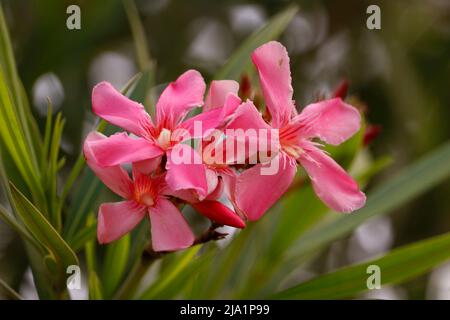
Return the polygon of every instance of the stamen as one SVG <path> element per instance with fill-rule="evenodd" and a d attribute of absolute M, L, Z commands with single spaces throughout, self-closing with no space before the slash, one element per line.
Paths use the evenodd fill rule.
<path fill-rule="evenodd" d="M 135 178 L 134 185 L 134 200 L 139 203 L 146 206 L 152 206 L 155 204 L 155 200 L 157 196 L 157 192 L 156 187 L 150 178 L 144 175 L 140 175 Z"/>
<path fill-rule="evenodd" d="M 163 128 L 160 133 L 158 137 L 157 141 L 161 148 L 165 149 L 164 150 L 170 147 L 171 143 L 171 131 L 165 128 Z"/>

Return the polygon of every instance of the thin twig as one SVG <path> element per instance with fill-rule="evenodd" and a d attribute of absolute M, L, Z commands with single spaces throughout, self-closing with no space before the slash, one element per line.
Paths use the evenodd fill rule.
<path fill-rule="evenodd" d="M 196 245 L 206 243 L 210 241 L 216 241 L 222 239 L 228 235 L 227 233 L 222 233 L 217 231 L 216 229 L 223 226 L 223 225 L 212 222 L 210 227 L 205 232 L 195 239 L 193 246 Z M 158 252 L 154 251 L 151 244 L 143 251 L 143 259 L 150 260 L 157 260 L 171 251 L 162 252 Z"/>

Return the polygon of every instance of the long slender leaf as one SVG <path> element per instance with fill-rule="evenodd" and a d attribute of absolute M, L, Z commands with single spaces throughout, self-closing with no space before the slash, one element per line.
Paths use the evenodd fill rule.
<path fill-rule="evenodd" d="M 0 277 L 0 292 L 3 291 L 8 298 L 15 300 L 23 300 L 23 298 L 13 289 L 3 280 Z"/>
<path fill-rule="evenodd" d="M 198 252 L 202 246 L 198 245 L 186 250 L 180 254 L 180 258 L 176 260 L 176 263 L 172 263 L 168 270 L 161 275 L 156 283 L 148 288 L 141 296 L 140 299 L 151 299 L 158 298 L 160 293 L 170 285 L 177 277 L 181 273 L 187 268 Z"/>
<path fill-rule="evenodd" d="M 23 226 L 16 221 L 16 218 L 11 215 L 6 208 L 1 205 L 0 206 L 0 218 L 9 226 L 15 231 L 17 232 L 20 237 L 24 240 L 28 242 L 32 245 L 38 250 L 42 253 L 44 254 L 46 253 L 45 248 L 43 248 L 41 244 L 38 242 L 36 240 Z"/>
<path fill-rule="evenodd" d="M 307 257 L 318 250 L 322 248 L 334 240 L 346 235 L 370 218 L 387 214 L 446 179 L 450 174 L 450 166 L 448 166 L 450 158 L 450 143 L 445 143 L 444 145 L 426 155 L 421 159 L 405 168 L 394 177 L 369 194 L 365 207 L 352 214 L 343 216 L 337 219 L 326 222 L 307 232 L 293 243 L 289 250 L 283 255 L 284 263 L 272 277 L 261 292 L 263 296 L 274 287 L 275 287 Z"/>
<path fill-rule="evenodd" d="M 124 275 L 125 270 L 127 265 L 129 255 L 130 243 L 130 235 L 128 234 L 120 239 L 108 245 L 103 265 L 102 280 L 103 286 L 103 290 L 105 297 L 111 297 L 117 288 L 120 282 Z"/>
<path fill-rule="evenodd" d="M 370 218 L 388 213 L 422 193 L 448 178 L 450 174 L 450 143 L 447 142 L 436 150 L 433 151 L 403 170 L 396 176 L 369 194 L 366 206 L 352 214 L 343 216 L 336 220 L 325 224 L 307 233 L 298 239 L 296 243 L 287 254 L 293 261 L 300 259 L 302 255 L 317 249 L 338 238 L 347 234 L 365 221 Z"/>
<path fill-rule="evenodd" d="M 394 250 L 380 258 L 376 259 L 353 266 L 343 268 L 339 270 L 318 277 L 283 291 L 276 294 L 271 298 L 284 299 L 335 299 L 351 297 L 358 293 L 368 290 L 367 282 L 369 277 L 372 273 L 368 268 L 370 266 L 375 266 L 379 267 L 381 284 L 397 284 L 422 274 L 434 267 L 450 258 L 450 233 L 445 234 L 411 244 Z"/>
<path fill-rule="evenodd" d="M 37 190 L 41 189 L 39 185 L 38 167 L 34 166 L 29 155 L 29 148 L 27 147 L 26 140 L 21 129 L 21 126 L 14 109 L 12 100 L 7 86 L 2 66 L 0 68 L 0 130 L 1 136 L 19 171 L 21 172 L 22 176 L 32 190 Z"/>
<path fill-rule="evenodd" d="M 72 200 L 73 203 L 77 203 L 77 206 L 71 206 L 67 214 L 63 232 L 64 238 L 71 242 L 76 233 L 85 225 L 88 214 L 93 210 L 93 207 L 98 196 L 105 187 L 90 169 L 85 167 L 85 162 L 83 154 L 80 154 L 74 167 L 68 178 L 68 183 L 64 188 L 61 196 L 59 212 L 62 210 L 62 206 L 72 186 L 76 179 L 84 169 L 84 174 L 75 191 Z M 135 88 L 140 87 L 141 81 L 146 81 L 141 74 L 134 77 L 126 84 L 122 90 L 123 94 L 133 95 Z M 97 127 L 97 131 L 102 132 L 109 129 L 106 122 L 102 120 L 99 123 Z"/>
<path fill-rule="evenodd" d="M 47 105 L 47 115 L 45 128 L 43 145 L 42 148 L 43 148 L 41 156 L 41 170 L 42 172 L 46 168 L 48 159 L 47 157 L 50 149 L 51 135 L 52 128 L 53 122 L 53 109 L 51 101 L 48 98 Z"/>
<path fill-rule="evenodd" d="M 145 33 L 145 31 L 138 13 L 134 0 L 123 0 L 123 4 L 126 12 L 131 29 L 135 47 L 138 65 L 140 70 L 142 73 L 142 79 L 136 85 L 140 87 L 134 89 L 134 93 L 139 95 L 139 97 L 133 96 L 135 95 L 130 96 L 133 100 L 142 102 L 149 113 L 153 111 L 151 107 L 153 104 L 151 100 L 150 91 L 154 84 L 155 74 L 155 64 L 150 56 L 150 52 Z"/>
<path fill-rule="evenodd" d="M 103 295 L 100 281 L 95 271 L 90 271 L 88 276 L 89 298 L 91 300 L 99 300 L 103 299 Z"/>
<path fill-rule="evenodd" d="M 79 184 L 77 191 L 74 196 L 72 202 L 78 204 L 75 206 L 70 206 L 65 225 L 64 238 L 71 242 L 73 238 L 80 228 L 82 228 L 88 215 L 92 210 L 96 199 L 104 187 L 96 177 L 93 172 L 89 170 L 85 174 Z"/>
<path fill-rule="evenodd" d="M 102 285 L 97 273 L 96 244 L 95 240 L 92 239 L 85 244 L 85 249 L 86 265 L 88 277 L 88 281 L 89 297 L 92 300 L 96 300 L 103 299 Z M 92 214 L 87 217 L 87 228 L 89 228 L 95 224 L 95 220 Z"/>
<path fill-rule="evenodd" d="M 48 172 L 48 177 L 50 189 L 49 191 L 50 197 L 49 202 L 51 203 L 50 218 L 51 223 L 55 226 L 56 230 L 61 230 L 62 224 L 62 218 L 58 209 L 58 205 L 59 201 L 57 191 L 57 175 L 59 168 L 59 155 L 60 143 L 64 126 L 65 121 L 62 116 L 59 112 L 56 118 L 51 141 L 50 148 Z"/>
<path fill-rule="evenodd" d="M 60 268 L 65 271 L 68 265 L 78 265 L 78 259 L 72 250 L 53 227 L 30 201 L 11 183 L 11 189 L 12 201 L 16 211 L 27 228 L 33 235 L 37 239 L 48 248 L 55 258 Z"/>
<path fill-rule="evenodd" d="M 16 127 L 24 134 L 24 139 L 29 151 L 29 157 L 35 168 L 37 169 L 38 163 L 33 141 L 39 142 L 36 146 L 40 149 L 40 143 L 37 129 L 37 125 L 32 115 L 21 83 L 18 74 L 15 61 L 9 34 L 5 20 L 2 7 L 0 5 L 0 62 L 3 68 L 5 68 L 5 76 L 6 82 L 11 91 L 13 102 L 14 111 L 18 116 L 20 127 Z M 35 135 L 34 140 L 31 135 L 29 126 L 30 122 Z"/>
<path fill-rule="evenodd" d="M 246 69 L 249 66 L 251 53 L 259 46 L 268 41 L 276 39 L 285 29 L 291 20 L 295 15 L 298 9 L 297 5 L 292 5 L 276 15 L 263 26 L 257 30 L 248 38 L 244 42 L 235 52 L 217 73 L 214 78 L 217 79 L 230 79 L 239 80 L 240 76 Z"/>
<path fill-rule="evenodd" d="M 75 252 L 76 252 L 81 249 L 86 245 L 86 243 L 96 238 L 97 226 L 96 224 L 91 224 L 93 225 L 87 226 L 76 234 L 71 242 L 68 243 L 73 250 Z"/>
<path fill-rule="evenodd" d="M 146 70 L 151 62 L 146 38 L 144 29 L 140 20 L 138 11 L 134 2 L 134 0 L 123 0 L 124 6 L 132 32 L 134 39 L 134 43 L 136 50 L 137 59 L 139 66 L 141 70 Z"/>

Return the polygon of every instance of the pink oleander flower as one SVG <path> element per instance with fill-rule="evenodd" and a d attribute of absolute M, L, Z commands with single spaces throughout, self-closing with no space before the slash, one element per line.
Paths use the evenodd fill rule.
<path fill-rule="evenodd" d="M 93 90 L 92 97 L 93 111 L 100 117 L 113 124 L 122 128 L 135 136 L 135 138 L 123 132 L 115 134 L 105 139 L 100 140 L 87 138 L 85 142 L 88 146 L 92 153 L 92 159 L 100 166 L 105 167 L 118 165 L 126 163 L 133 163 L 137 170 L 148 174 L 160 166 L 163 156 L 167 156 L 167 170 L 166 181 L 172 190 L 194 190 L 201 199 L 208 195 L 208 184 L 207 177 L 201 163 L 175 164 L 172 160 L 172 151 L 177 144 L 181 150 L 186 147 L 182 142 L 188 139 L 195 137 L 194 126 L 195 121 L 201 121 L 203 130 L 200 135 L 217 126 L 221 123 L 226 115 L 224 108 L 214 109 L 184 121 L 187 114 L 191 109 L 203 105 L 203 98 L 205 90 L 205 84 L 201 74 L 194 70 L 189 70 L 183 74 L 174 82 L 170 83 L 162 93 L 156 105 L 156 117 L 155 124 L 142 105 L 129 99 L 120 93 L 110 84 L 106 82 L 99 83 Z"/>
<path fill-rule="evenodd" d="M 321 101 L 307 106 L 298 115 L 293 100 L 293 92 L 291 81 L 289 58 L 285 47 L 279 43 L 274 41 L 263 45 L 254 51 L 252 55 L 252 60 L 258 70 L 261 88 L 263 93 L 267 109 L 271 116 L 270 125 L 279 130 L 280 153 L 270 161 L 277 161 L 280 169 L 276 175 L 261 175 L 260 171 L 262 167 L 270 165 L 266 163 L 258 164 L 240 174 L 236 181 L 235 200 L 236 206 L 251 220 L 257 220 L 285 193 L 292 182 L 296 172 L 297 162 L 305 169 L 311 180 L 315 192 L 320 199 L 332 209 L 342 212 L 350 212 L 360 208 L 364 205 L 366 197 L 359 189 L 357 183 L 331 158 L 327 155 L 313 139 L 317 138 L 328 144 L 337 145 L 346 140 L 358 131 L 360 127 L 360 114 L 355 108 L 338 98 Z"/>
<path fill-rule="evenodd" d="M 88 164 L 103 183 L 112 191 L 126 200 L 121 202 L 109 203 L 104 203 L 99 207 L 97 234 L 99 242 L 103 244 L 116 240 L 132 230 L 144 217 L 149 216 L 151 226 L 152 248 L 156 251 L 172 251 L 190 247 L 194 242 L 195 238 L 188 224 L 179 210 L 167 197 L 171 195 L 171 191 L 168 187 L 163 174 L 152 176 L 144 174 L 133 165 L 133 181 L 127 172 L 119 165 L 104 167 L 99 166 L 94 159 L 90 143 L 85 143 L 83 150 Z M 89 135 L 89 141 L 103 141 L 108 138 L 98 133 L 94 132 Z"/>
<path fill-rule="evenodd" d="M 199 167 L 205 171 L 208 184 L 208 194 L 205 198 L 201 198 L 195 193 L 188 189 L 176 191 L 176 196 L 186 201 L 200 213 L 216 222 L 240 228 L 245 227 L 245 216 L 239 217 L 239 215 L 222 204 L 219 200 L 224 196 L 233 203 L 236 174 L 232 166 L 238 163 L 245 163 L 246 158 L 254 156 L 250 151 L 259 153 L 271 147 L 275 149 L 274 145 L 267 145 L 266 149 L 258 148 L 258 135 L 244 134 L 247 129 L 253 130 L 263 128 L 270 132 L 271 128 L 264 121 L 251 101 L 242 103 L 237 94 L 240 84 L 231 80 L 211 81 L 210 89 L 208 93 L 203 111 L 208 112 L 215 109 L 221 109 L 222 118 L 226 120 L 222 130 L 213 130 L 210 135 L 206 134 L 195 149 L 186 145 L 176 147 L 183 148 L 186 153 L 191 154 L 194 159 L 203 164 Z M 240 130 L 242 134 L 230 134 L 227 129 Z M 168 162 L 166 169 L 171 170 L 172 163 Z M 188 170 L 180 164 L 177 169 Z"/>
<path fill-rule="evenodd" d="M 195 106 L 202 105 L 205 85 L 199 73 L 195 71 L 188 71 L 167 87 L 162 94 L 157 104 L 156 126 L 141 105 L 123 96 L 108 83 L 102 82 L 94 88 L 92 100 L 94 112 L 106 120 L 129 131 L 134 137 L 122 132 L 106 137 L 98 133 L 91 134 L 86 138 L 84 149 L 89 151 L 89 165 L 97 171 L 101 168 L 105 169 L 127 163 L 133 163 L 133 171 L 144 176 L 167 170 L 164 176 L 167 184 L 166 193 L 186 201 L 194 207 L 198 212 L 217 223 L 240 228 L 245 228 L 245 222 L 233 211 L 218 201 L 223 187 L 215 171 L 208 170 L 200 158 L 188 163 L 174 163 L 172 154 L 181 152 L 197 156 L 189 145 L 181 142 L 191 138 L 202 138 L 208 131 L 220 125 L 240 104 L 240 100 L 235 94 L 218 96 L 219 92 L 212 86 L 207 98 L 206 111 L 183 122 L 186 113 Z M 200 133 L 194 131 L 195 121 L 200 121 L 202 125 Z M 223 81 L 222 88 L 229 88 L 229 82 Z M 99 228 L 99 239 L 103 239 L 100 232 Z M 108 214 L 103 212 L 103 219 Z M 165 159 L 165 164 L 160 160 Z"/>
<path fill-rule="evenodd" d="M 237 94 L 239 84 L 231 80 L 211 81 L 210 88 L 205 100 L 205 104 L 202 113 L 185 121 L 185 127 L 194 127 L 194 121 L 200 121 L 203 128 L 208 128 L 202 131 L 202 136 L 196 136 L 192 129 L 190 132 L 193 138 L 199 139 L 198 147 L 194 148 L 186 144 L 178 145 L 176 151 L 181 151 L 189 155 L 193 162 L 198 163 L 197 168 L 206 178 L 206 193 L 203 195 L 192 191 L 200 189 L 202 185 L 194 185 L 200 181 L 191 179 L 192 183 L 191 188 L 175 189 L 177 196 L 187 201 L 192 204 L 205 200 L 218 200 L 222 194 L 225 187 L 220 175 L 233 175 L 232 169 L 228 168 L 227 163 L 209 163 L 205 153 L 201 150 L 205 150 L 212 139 L 211 134 L 216 132 L 220 132 L 217 127 L 222 128 L 229 117 L 234 114 L 235 110 L 239 107 L 241 101 Z M 190 165 L 183 163 L 175 164 L 172 158 L 168 158 L 166 169 L 174 173 L 172 176 L 174 180 L 179 176 L 183 176 L 189 173 Z M 208 116 L 214 114 L 217 118 Z M 177 184 L 174 181 L 173 185 Z"/>

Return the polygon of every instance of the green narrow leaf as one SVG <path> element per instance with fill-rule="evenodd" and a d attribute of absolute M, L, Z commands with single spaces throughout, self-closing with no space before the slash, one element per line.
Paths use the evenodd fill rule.
<path fill-rule="evenodd" d="M 43 173 L 48 164 L 47 162 L 48 160 L 48 155 L 50 148 L 51 134 L 53 122 L 53 110 L 51 101 L 48 98 L 47 103 L 47 115 L 45 127 L 44 137 L 43 148 L 41 156 L 41 170 Z"/>
<path fill-rule="evenodd" d="M 170 267 L 162 274 L 158 277 L 158 281 L 154 284 L 149 287 L 140 297 L 140 299 L 151 299 L 158 298 L 158 295 L 174 281 L 180 273 L 182 273 L 189 265 L 195 257 L 198 252 L 202 246 L 198 245 L 191 248 L 187 249 L 181 253 L 179 259 L 176 259 L 175 263 L 172 263 Z"/>
<path fill-rule="evenodd" d="M 140 87 L 134 89 L 134 94 L 140 95 L 137 97 L 133 95 L 130 96 L 131 99 L 143 103 L 147 111 L 152 114 L 151 106 L 153 105 L 150 95 L 150 88 L 152 88 L 154 84 L 155 74 L 155 64 L 151 58 L 146 36 L 145 31 L 140 18 L 134 0 L 123 0 L 123 3 L 131 29 L 135 47 L 138 65 L 140 70 L 142 73 L 142 77 L 136 85 Z"/>
<path fill-rule="evenodd" d="M 203 285 L 205 282 L 197 282 L 206 279 L 201 277 L 206 269 L 210 265 L 214 255 L 213 256 L 215 250 L 211 247 L 207 248 L 203 244 L 202 253 L 190 262 L 188 266 L 173 279 L 170 284 L 165 287 L 158 295 L 158 299 L 177 299 L 181 298 L 186 299 L 199 299 L 193 295 L 197 294 L 194 290 Z"/>
<path fill-rule="evenodd" d="M 273 17 L 263 26 L 252 34 L 235 52 L 217 73 L 214 78 L 217 79 L 230 79 L 239 80 L 240 76 L 250 64 L 250 57 L 252 52 L 258 47 L 266 42 L 276 39 L 285 29 L 296 13 L 298 9 L 297 5 L 292 5 L 287 8 Z"/>
<path fill-rule="evenodd" d="M 64 237 L 68 242 L 72 242 L 75 235 L 85 225 L 87 216 L 93 209 L 96 200 L 98 196 L 105 187 L 90 169 L 85 167 L 84 155 L 81 153 L 73 169 L 63 190 L 60 202 L 60 206 L 59 210 L 62 210 L 62 206 L 73 184 L 83 170 L 84 169 L 83 177 L 82 178 L 74 192 L 72 203 L 77 203 L 77 206 L 70 206 L 69 210 L 68 210 L 63 232 Z M 133 95 L 135 90 L 141 86 L 141 82 L 146 80 L 140 75 L 136 75 L 129 81 L 121 91 L 124 94 Z M 102 132 L 110 128 L 105 121 L 102 120 L 97 127 L 97 131 Z"/>
<path fill-rule="evenodd" d="M 112 297 L 124 275 L 124 272 L 127 265 L 129 255 L 130 243 L 130 236 L 131 235 L 127 234 L 120 239 L 112 243 L 107 246 L 105 258 L 103 264 L 102 280 L 103 285 L 103 289 L 105 297 Z"/>
<path fill-rule="evenodd" d="M 6 208 L 1 205 L 0 206 L 0 218 L 9 226 L 15 231 L 16 231 L 21 238 L 29 243 L 36 249 L 45 255 L 46 251 L 39 242 L 36 241 L 25 228 L 16 221 L 16 218 L 11 215 Z"/>
<path fill-rule="evenodd" d="M 38 142 L 36 145 L 40 151 L 40 143 L 37 129 L 37 125 L 31 113 L 17 70 L 9 34 L 5 20 L 2 7 L 0 4 L 0 62 L 5 71 L 5 76 L 6 82 L 12 94 L 14 111 L 18 116 L 20 127 L 16 127 L 24 134 L 24 139 L 27 145 L 29 153 L 28 156 L 37 170 L 38 164 L 34 142 Z M 35 135 L 34 140 L 31 135 L 29 126 L 30 122 Z"/>
<path fill-rule="evenodd" d="M 150 98 L 150 94 L 151 90 L 149 90 L 153 87 L 154 79 L 154 70 L 144 70 L 140 78 L 136 83 L 129 97 L 131 100 L 136 101 L 143 103 L 146 109 L 149 114 L 154 115 L 154 111 L 153 104 Z"/>
<path fill-rule="evenodd" d="M 72 242 L 68 242 L 73 251 L 76 252 L 84 247 L 86 244 L 88 242 L 95 239 L 97 230 L 97 226 L 94 222 L 94 224 L 87 226 L 76 234 L 73 239 Z"/>
<path fill-rule="evenodd" d="M 9 298 L 15 300 L 23 300 L 23 298 L 13 289 L 3 280 L 0 277 L 0 292 L 2 292 L 3 291 L 7 298 Z"/>
<path fill-rule="evenodd" d="M 62 225 L 62 218 L 58 210 L 59 206 L 59 200 L 57 192 L 57 175 L 59 168 L 60 164 L 58 159 L 59 155 L 60 143 L 65 122 L 60 112 L 56 117 L 55 124 L 53 128 L 53 132 L 50 147 L 49 162 L 48 170 L 49 194 L 50 198 L 49 201 L 51 204 L 50 216 L 50 220 L 55 228 L 60 232 Z"/>
<path fill-rule="evenodd" d="M 104 187 L 100 181 L 98 180 L 93 172 L 89 170 L 85 174 L 81 180 L 72 202 L 78 204 L 70 206 L 67 216 L 64 233 L 64 237 L 71 243 L 72 239 L 77 232 L 84 224 L 88 215 L 92 210 L 96 199 Z"/>
<path fill-rule="evenodd" d="M 89 299 L 92 300 L 101 300 L 103 299 L 103 295 L 100 281 L 95 271 L 90 271 L 88 277 L 89 277 L 88 281 L 89 295 Z"/>
<path fill-rule="evenodd" d="M 69 194 L 69 193 L 77 178 L 79 177 L 80 173 L 84 167 L 85 163 L 85 159 L 84 159 L 83 155 L 80 155 L 77 160 L 70 173 L 63 187 L 59 201 L 59 205 L 57 210 L 57 214 L 61 214 L 62 209 L 66 199 Z"/>
<path fill-rule="evenodd" d="M 10 188 L 13 205 L 17 214 L 18 214 L 27 228 L 36 239 L 46 247 L 48 248 L 55 258 L 61 271 L 62 269 L 64 273 L 68 265 L 78 265 L 78 259 L 72 250 L 53 227 L 30 201 L 11 183 Z"/>
<path fill-rule="evenodd" d="M 96 244 L 95 240 L 90 240 L 85 245 L 85 251 L 86 265 L 88 277 L 88 281 L 89 297 L 92 300 L 98 300 L 103 299 L 102 286 L 101 282 L 97 274 L 97 263 L 96 248 Z M 86 228 L 89 228 L 95 225 L 95 220 L 92 214 L 87 217 Z"/>
<path fill-rule="evenodd" d="M 29 149 L 27 146 L 20 123 L 15 112 L 7 85 L 5 81 L 3 69 L 4 68 L 0 67 L 0 129 L 1 137 L 5 144 L 23 178 L 32 190 L 41 189 L 39 185 L 38 168 L 34 166 L 29 155 Z"/>
<path fill-rule="evenodd" d="M 351 214 L 342 216 L 338 219 L 320 226 L 300 237 L 287 253 L 287 255 L 293 262 L 300 260 L 302 255 L 317 249 L 327 244 L 336 239 L 349 233 L 358 226 L 370 218 L 388 213 L 422 193 L 449 177 L 450 173 L 450 143 L 446 143 L 426 156 L 404 169 L 396 176 L 385 183 L 369 194 L 365 207 Z"/>
<path fill-rule="evenodd" d="M 133 297 L 139 285 L 139 281 L 151 266 L 151 263 L 147 263 L 143 261 L 143 253 L 148 243 L 150 230 L 148 219 L 143 219 L 139 225 L 131 232 L 131 242 L 129 252 L 128 265 L 126 271 L 126 277 L 122 282 L 120 288 L 116 292 L 114 298 L 123 299 L 128 299 Z"/>
<path fill-rule="evenodd" d="M 30 108 L 26 91 L 21 81 L 19 83 L 22 99 L 21 98 L 25 112 L 26 119 L 30 130 L 31 138 L 34 148 L 36 155 L 37 160 L 39 160 L 41 156 L 41 152 L 43 148 L 43 143 L 40 130 L 37 121 L 34 116 Z"/>
<path fill-rule="evenodd" d="M 86 242 L 85 249 L 86 265 L 88 272 L 93 271 L 97 272 L 98 270 L 97 262 L 96 249 L 96 242 L 93 240 Z M 88 216 L 86 226 L 89 227 L 95 224 L 95 219 L 93 214 L 92 214 Z"/>
<path fill-rule="evenodd" d="M 236 269 L 239 272 L 238 268 L 246 262 L 252 259 L 256 253 L 255 251 L 246 251 L 254 249 L 254 244 L 251 240 L 255 233 L 255 229 L 261 228 L 253 223 L 241 231 L 225 249 L 217 251 L 209 269 L 208 278 L 204 285 L 203 292 L 199 293 L 202 298 L 206 298 L 209 296 L 215 296 L 219 295 L 233 278 L 233 273 Z M 250 254 L 241 254 L 244 252 L 248 252 Z"/>
<path fill-rule="evenodd" d="M 64 185 L 63 190 L 61 194 L 59 202 L 58 213 L 61 214 L 62 209 L 66 199 L 74 184 L 77 179 L 80 175 L 86 164 L 85 159 L 82 152 L 78 157 L 76 162 L 71 171 Z M 66 228 L 63 230 L 65 235 L 68 231 L 68 226 L 72 226 L 71 222 L 74 217 L 80 216 L 73 213 L 69 212 L 66 222 Z M 97 131 L 102 132 L 106 129 L 107 123 L 102 119 L 97 126 Z M 126 86 L 126 89 L 136 79 L 138 79 L 135 75 Z M 78 189 L 79 193 L 75 197 L 81 193 L 81 189 Z M 80 221 L 84 221 L 83 219 Z"/>
<path fill-rule="evenodd" d="M 41 253 L 27 243 L 25 243 L 26 252 L 33 276 L 34 283 L 40 299 L 57 299 L 58 293 L 56 292 L 57 286 L 55 286 L 55 274 L 50 274 L 48 267 L 48 260 L 46 266 L 45 261 L 46 257 Z M 51 256 L 47 256 L 47 261 Z M 62 288 L 58 286 L 58 291 Z M 63 282 L 61 280 L 60 284 Z"/>
<path fill-rule="evenodd" d="M 134 2 L 134 0 L 123 0 L 123 4 L 127 15 L 130 26 L 134 40 L 138 64 L 141 71 L 147 70 L 151 64 L 151 60 L 148 47 L 147 40 L 145 34 L 144 28 L 141 22 L 138 11 Z"/>
<path fill-rule="evenodd" d="M 302 185 L 299 190 L 287 195 L 282 202 L 284 209 L 280 214 L 280 218 L 277 224 L 274 237 L 275 240 L 271 243 L 271 247 L 270 251 L 275 253 L 276 255 L 281 254 L 300 236 L 312 228 L 324 218 L 339 218 L 335 213 L 331 213 L 327 207 L 316 195 L 310 183 L 304 183 L 307 185 Z M 382 157 L 377 159 L 366 169 L 359 175 L 355 177 L 360 186 L 365 184 L 372 177 L 386 167 L 391 163 L 391 157 Z"/>
<path fill-rule="evenodd" d="M 248 270 L 248 274 L 245 278 L 245 284 L 241 292 L 234 292 L 232 298 L 240 299 L 251 296 L 254 297 L 264 297 L 264 292 L 270 292 L 274 292 L 279 286 L 280 281 L 276 281 L 276 278 L 285 279 L 286 273 L 283 267 L 285 263 L 283 255 L 286 251 L 300 236 L 320 222 L 326 219 L 330 221 L 339 217 L 336 213 L 330 213 L 328 208 L 317 197 L 314 192 L 310 183 L 307 180 L 305 184 L 300 186 L 299 190 L 293 191 L 284 198 L 281 204 L 280 212 L 272 212 L 268 223 L 273 226 L 272 231 L 263 233 L 272 235 L 268 240 L 268 245 L 264 246 L 264 242 L 259 241 L 257 246 L 262 247 L 259 251 L 257 261 L 252 268 Z M 385 167 L 388 163 L 384 157 L 376 160 L 367 168 L 356 176 L 356 180 L 361 184 L 362 179 L 367 179 L 378 172 Z M 302 257 L 302 262 L 306 262 L 315 257 L 320 252 L 316 251 L 306 256 Z M 266 219 L 258 223 L 265 223 Z"/>
<path fill-rule="evenodd" d="M 339 270 L 318 277 L 283 291 L 278 293 L 271 297 L 277 299 L 337 299 L 351 297 L 358 293 L 368 290 L 367 283 L 369 276 L 374 272 L 367 269 L 370 266 L 376 266 L 380 268 L 381 284 L 397 284 L 422 274 L 439 264 L 444 262 L 450 258 L 450 233 L 445 234 L 411 244 L 394 250 L 380 258 L 376 259 L 353 266 L 343 268 Z"/>

